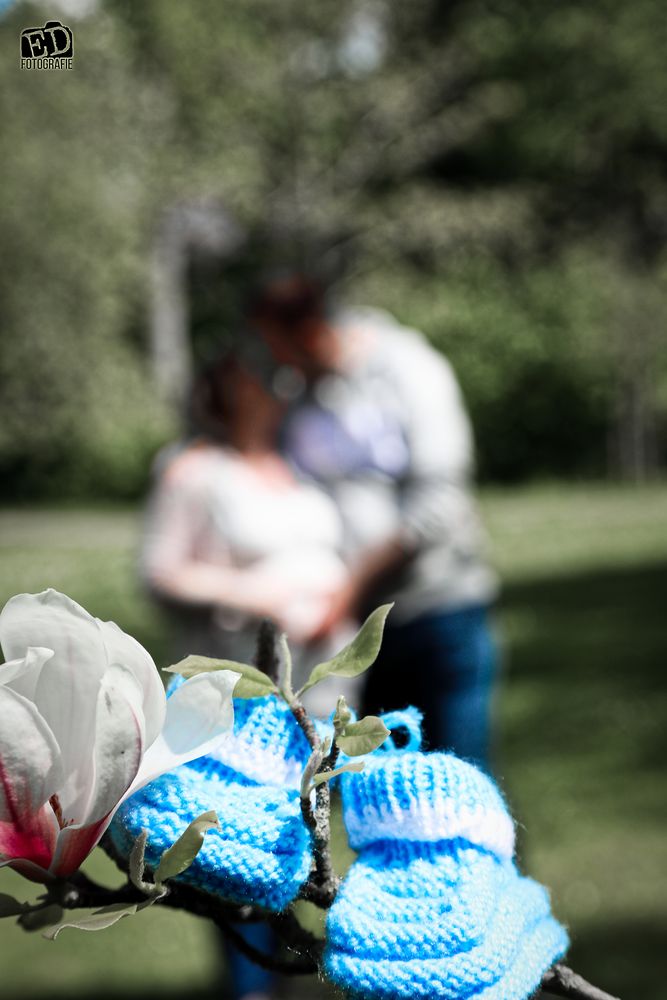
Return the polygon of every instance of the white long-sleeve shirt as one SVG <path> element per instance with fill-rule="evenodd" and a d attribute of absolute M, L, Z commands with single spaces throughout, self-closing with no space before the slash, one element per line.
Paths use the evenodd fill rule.
<path fill-rule="evenodd" d="M 340 557 L 341 525 L 335 506 L 323 492 L 288 476 L 278 483 L 268 481 L 230 448 L 195 441 L 181 449 L 163 468 L 154 487 L 147 512 L 142 551 L 142 574 L 153 590 L 185 606 L 207 608 L 238 658 L 249 658 L 253 651 L 258 616 L 275 616 L 296 642 L 320 620 L 330 596 L 347 576 Z M 210 642 L 221 642 L 214 627 Z M 201 647 L 188 652 L 209 652 Z"/>

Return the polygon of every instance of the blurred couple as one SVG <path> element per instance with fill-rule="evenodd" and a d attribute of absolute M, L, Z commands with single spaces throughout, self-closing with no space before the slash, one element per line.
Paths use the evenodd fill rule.
<path fill-rule="evenodd" d="M 362 692 L 355 680 L 312 689 L 310 710 L 328 715 L 339 692 L 360 710 L 373 713 L 414 703 L 423 711 L 428 746 L 448 749 L 488 767 L 489 721 L 497 655 L 488 616 L 497 585 L 484 553 L 484 540 L 471 494 L 472 434 L 460 391 L 449 363 L 420 335 L 379 310 L 333 308 L 319 286 L 303 276 L 294 275 L 264 284 L 247 311 L 249 331 L 239 347 L 210 366 L 194 384 L 190 409 L 191 434 L 160 457 L 148 513 L 143 552 L 143 573 L 153 592 L 176 607 L 182 623 L 179 654 L 194 653 L 251 661 L 260 619 L 267 617 L 288 634 L 300 685 L 312 665 L 341 648 L 371 609 L 394 600 L 382 650 Z"/>

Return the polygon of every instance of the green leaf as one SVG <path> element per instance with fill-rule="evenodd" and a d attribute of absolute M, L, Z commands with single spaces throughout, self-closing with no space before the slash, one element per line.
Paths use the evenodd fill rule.
<path fill-rule="evenodd" d="M 380 746 L 390 734 L 390 730 L 385 726 L 381 719 L 375 716 L 366 716 L 357 722 L 349 723 L 341 734 L 337 735 L 336 742 L 340 749 L 347 755 L 353 757 L 360 756 L 372 752 Z"/>
<path fill-rule="evenodd" d="M 208 811 L 193 820 L 175 843 L 163 853 L 154 877 L 157 885 L 183 872 L 193 861 L 201 848 L 206 832 L 213 827 L 219 828 L 220 824 L 215 811 Z"/>
<path fill-rule="evenodd" d="M 136 888 L 154 901 L 167 893 L 166 887 L 160 883 L 145 880 L 145 853 L 148 831 L 144 828 L 134 842 L 128 860 L 128 872 L 130 881 Z"/>
<path fill-rule="evenodd" d="M 83 908 L 72 912 L 44 931 L 43 936 L 50 940 L 55 940 L 59 933 L 66 928 L 70 928 L 88 931 L 99 931 L 111 926 L 124 917 L 132 915 L 152 904 L 156 900 L 150 899 L 138 904 L 115 903 L 99 908 Z"/>
<path fill-rule="evenodd" d="M 249 698 L 264 697 L 271 694 L 277 693 L 277 689 L 275 685 L 266 675 L 262 675 L 262 681 L 253 678 L 242 676 L 237 682 L 234 688 L 233 695 L 234 698 Z"/>
<path fill-rule="evenodd" d="M 0 918 L 19 915 L 27 908 L 29 904 L 17 900 L 9 894 L 0 893 Z"/>
<path fill-rule="evenodd" d="M 147 830 L 143 829 L 135 840 L 130 853 L 128 861 L 128 868 L 129 878 L 132 884 L 137 888 L 141 889 L 144 885 L 144 869 L 145 865 L 144 858 L 147 839 Z"/>
<path fill-rule="evenodd" d="M 346 702 L 345 698 L 341 695 L 338 700 L 333 719 L 334 730 L 337 735 L 344 732 L 345 728 L 350 722 L 352 718 L 352 714 Z"/>
<path fill-rule="evenodd" d="M 254 666 L 237 662 L 196 655 L 190 655 L 179 662 L 163 669 L 167 672 L 180 674 L 186 678 L 192 677 L 202 673 L 224 670 L 231 670 L 241 675 L 234 689 L 234 697 L 245 698 L 264 696 L 273 693 L 277 693 L 277 688 L 273 681 L 264 673 Z"/>
<path fill-rule="evenodd" d="M 329 781 L 338 775 L 347 772 L 361 772 L 364 768 L 364 761 L 356 761 L 347 763 L 331 771 L 316 774 L 313 779 L 313 784 L 316 786 L 325 782 Z"/>
<path fill-rule="evenodd" d="M 289 702 L 293 699 L 292 678 L 292 669 L 293 665 L 291 652 L 288 643 L 286 633 L 281 633 L 279 640 L 279 648 L 281 653 L 282 669 L 282 674 L 281 679 L 283 691 L 285 692 L 286 698 Z"/>
<path fill-rule="evenodd" d="M 386 617 L 394 604 L 387 604 L 378 608 L 370 614 L 353 640 L 333 658 L 314 667 L 308 680 L 298 694 L 300 695 L 329 676 L 352 677 L 359 675 L 371 666 L 379 653 Z"/>

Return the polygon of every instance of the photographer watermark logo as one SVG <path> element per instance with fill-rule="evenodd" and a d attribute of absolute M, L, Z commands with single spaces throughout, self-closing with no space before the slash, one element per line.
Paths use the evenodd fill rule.
<path fill-rule="evenodd" d="M 21 33 L 20 39 L 21 61 L 21 69 L 32 70 L 45 70 L 72 69 L 73 43 L 72 30 L 58 21 L 53 20 L 47 22 L 43 28 L 26 28 Z"/>

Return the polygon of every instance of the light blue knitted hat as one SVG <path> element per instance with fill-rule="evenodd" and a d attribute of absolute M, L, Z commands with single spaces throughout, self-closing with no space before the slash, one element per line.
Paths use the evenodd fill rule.
<path fill-rule="evenodd" d="M 564 928 L 551 916 L 547 890 L 531 879 L 521 876 L 514 863 L 514 826 L 505 804 L 493 781 L 474 766 L 448 753 L 420 753 L 419 713 L 412 709 L 383 716 L 388 729 L 406 728 L 410 737 L 406 748 L 398 750 L 391 738 L 379 750 L 365 758 L 365 771 L 341 776 L 344 818 L 352 847 L 359 852 L 328 914 L 325 968 L 331 980 L 354 996 L 377 1000 L 526 1000 L 537 988 L 545 970 L 565 952 L 569 942 Z"/>
<path fill-rule="evenodd" d="M 172 845 L 191 821 L 203 812 L 215 809 L 222 829 L 210 829 L 192 865 L 178 879 L 233 902 L 255 904 L 272 911 L 282 911 L 296 897 L 312 866 L 310 837 L 302 818 L 299 787 L 301 774 L 310 754 L 309 744 L 287 705 L 274 695 L 262 698 L 234 700 L 235 719 L 233 732 L 214 754 L 202 757 L 163 776 L 136 793 L 119 810 L 109 828 L 113 845 L 125 857 L 143 828 L 147 830 L 146 863 L 154 870 L 164 850 Z"/>

